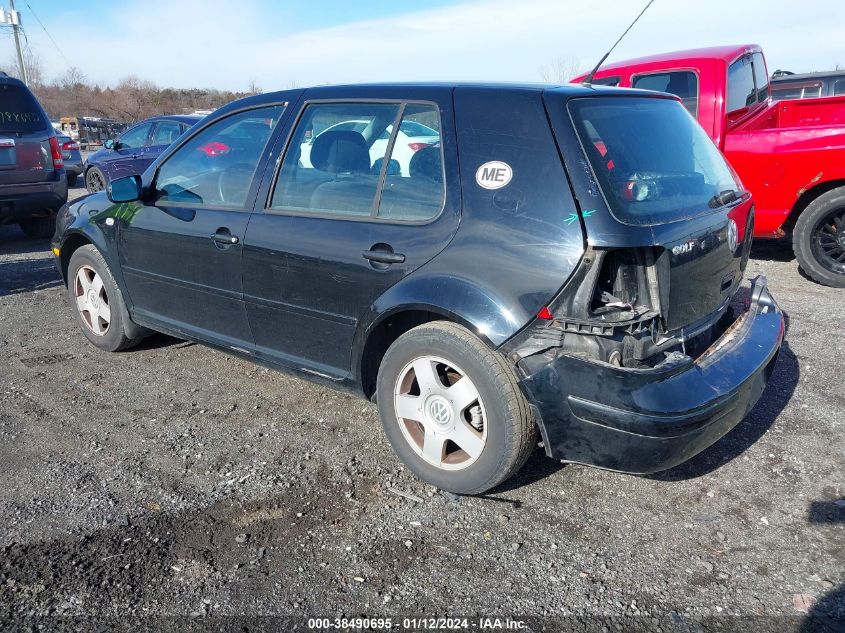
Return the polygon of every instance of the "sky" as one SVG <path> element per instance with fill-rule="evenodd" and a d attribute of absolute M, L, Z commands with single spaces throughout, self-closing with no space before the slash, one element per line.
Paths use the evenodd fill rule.
<path fill-rule="evenodd" d="M 131 74 L 163 86 L 246 90 L 252 81 L 266 91 L 330 83 L 441 80 L 540 81 L 542 71 L 559 59 L 566 68 L 586 69 L 593 66 L 645 5 L 645 0 L 391 0 L 311 0 L 285 1 L 259 0 L 94 0 L 72 3 L 62 0 L 14 0 L 23 20 L 29 48 L 39 56 L 47 80 L 61 75 L 75 65 L 93 82 L 109 86 Z M 845 67 L 845 0 L 813 0 L 799 5 L 793 0 L 657 0 L 609 58 L 609 62 L 677 49 L 716 45 L 756 43 L 764 47 L 770 71 L 780 68 L 801 72 Z M 0 63 L 8 64 L 15 54 L 10 29 L 0 25 Z M 8 0 L 0 0 L 0 5 L 8 9 Z"/>

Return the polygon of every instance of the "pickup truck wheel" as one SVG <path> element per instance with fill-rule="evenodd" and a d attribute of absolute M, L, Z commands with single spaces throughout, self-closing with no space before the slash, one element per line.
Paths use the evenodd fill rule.
<path fill-rule="evenodd" d="M 42 239 L 52 237 L 55 231 L 56 221 L 56 214 L 51 214 L 48 216 L 26 220 L 19 223 L 20 228 L 29 239 Z"/>
<path fill-rule="evenodd" d="M 102 172 L 96 167 L 90 167 L 85 174 L 85 184 L 88 192 L 92 193 L 104 190 L 106 186 L 106 180 Z"/>
<path fill-rule="evenodd" d="M 794 252 L 801 267 L 808 276 L 822 284 L 834 287 L 845 287 L 845 187 L 841 187 L 821 195 L 808 205 L 799 217 L 794 230 L 793 241 Z"/>
<path fill-rule="evenodd" d="M 120 291 L 101 253 L 93 245 L 85 245 L 76 250 L 71 257 L 68 268 L 68 298 L 75 310 L 78 322 L 83 333 L 90 342 L 102 350 L 114 352 L 128 349 L 142 340 L 130 338 L 126 332 L 126 326 L 129 322 L 129 316 Z"/>
<path fill-rule="evenodd" d="M 507 360 L 464 328 L 454 323 L 440 321 L 421 325 L 403 334 L 388 349 L 379 368 L 377 390 L 380 417 L 387 437 L 398 456 L 420 478 L 444 490 L 460 494 L 478 494 L 493 488 L 511 476 L 524 464 L 537 442 L 537 428 L 527 403 L 518 385 L 516 373 Z"/>

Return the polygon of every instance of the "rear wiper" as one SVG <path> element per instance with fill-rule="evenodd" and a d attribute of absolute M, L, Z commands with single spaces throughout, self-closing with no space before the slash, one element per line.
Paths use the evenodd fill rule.
<path fill-rule="evenodd" d="M 725 190 L 720 193 L 713 196 L 708 203 L 710 208 L 719 208 L 742 198 L 747 192 L 743 191 L 729 190 Z"/>

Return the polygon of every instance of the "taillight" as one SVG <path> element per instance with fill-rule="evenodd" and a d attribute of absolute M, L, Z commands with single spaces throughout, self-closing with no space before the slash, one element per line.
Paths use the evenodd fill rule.
<path fill-rule="evenodd" d="M 63 151 L 68 151 L 77 150 L 81 149 L 78 143 L 73 141 L 68 141 L 63 143 L 61 147 Z"/>
<path fill-rule="evenodd" d="M 229 152 L 231 148 L 227 145 L 218 141 L 212 141 L 197 148 L 197 150 L 206 154 L 207 156 L 212 157 L 223 155 Z"/>
<path fill-rule="evenodd" d="M 63 169 L 64 167 L 61 151 L 58 140 L 54 135 L 54 137 L 50 137 L 49 142 L 53 163 L 53 168 L 57 170 L 58 169 Z"/>
<path fill-rule="evenodd" d="M 417 152 L 433 145 L 429 143 L 417 142 L 412 142 L 407 145 L 413 152 Z"/>

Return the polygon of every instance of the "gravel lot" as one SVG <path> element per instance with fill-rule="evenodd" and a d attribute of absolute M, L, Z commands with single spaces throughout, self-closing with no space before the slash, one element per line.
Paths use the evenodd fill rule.
<path fill-rule="evenodd" d="M 518 477 L 486 497 L 458 499 L 419 482 L 399 465 L 382 434 L 375 406 L 197 345 L 157 335 L 132 352 L 108 355 L 89 345 L 76 327 L 45 242 L 26 241 L 16 226 L 0 230 L 0 613 L 0 630 L 24 616 L 277 615 L 459 615 L 547 616 L 544 629 L 617 626 L 621 621 L 593 616 L 631 617 L 629 623 L 681 632 L 739 623 L 728 615 L 751 616 L 767 630 L 816 630 L 843 625 L 825 618 L 809 626 L 803 613 L 845 618 L 845 392 L 842 369 L 845 352 L 843 291 L 821 287 L 801 277 L 787 244 L 756 246 L 749 273 L 767 273 L 773 293 L 790 316 L 788 340 L 762 402 L 737 429 L 691 462 L 655 477 L 628 476 L 553 462 L 538 450 Z"/>

